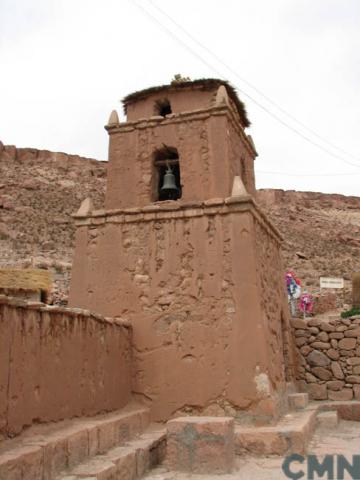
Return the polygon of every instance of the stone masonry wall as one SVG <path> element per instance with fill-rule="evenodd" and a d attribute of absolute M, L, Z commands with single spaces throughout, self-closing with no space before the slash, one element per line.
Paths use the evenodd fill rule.
<path fill-rule="evenodd" d="M 297 379 L 301 390 L 309 393 L 311 400 L 343 400 L 360 399 L 360 317 L 349 319 L 331 320 L 327 322 L 314 318 L 307 321 L 302 319 L 295 319 L 291 321 L 297 349 Z"/>
<path fill-rule="evenodd" d="M 46 306 L 40 303 L 19 301 L 0 295 L 0 439 L 14 436 L 33 423 L 57 421 L 77 416 L 86 416 L 121 408 L 129 401 L 131 393 L 130 376 L 131 349 L 130 344 L 131 328 L 123 322 L 92 315 L 85 310 Z"/>

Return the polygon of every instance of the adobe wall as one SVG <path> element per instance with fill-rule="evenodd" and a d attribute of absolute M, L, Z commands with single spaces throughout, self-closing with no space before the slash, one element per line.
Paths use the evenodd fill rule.
<path fill-rule="evenodd" d="M 131 328 L 125 324 L 89 314 L 89 312 L 14 300 L 1 296 L 0 301 L 0 437 L 14 436 L 33 423 L 57 421 L 77 416 L 86 416 L 121 408 L 129 401 L 131 393 L 131 349 L 130 344 Z"/>
<path fill-rule="evenodd" d="M 91 309 L 95 308 L 103 314 L 130 321 L 133 327 L 134 362 L 133 389 L 140 399 L 150 404 L 154 420 L 165 420 L 172 416 L 190 412 L 206 414 L 254 415 L 260 420 L 274 418 L 284 407 L 285 375 L 281 320 L 283 314 L 284 330 L 288 329 L 287 319 L 282 308 L 286 301 L 278 251 L 280 238 L 249 196 L 241 200 L 214 200 L 194 203 L 191 208 L 178 202 L 163 202 L 143 208 L 93 213 L 92 217 L 77 218 L 77 235 L 70 296 L 70 305 Z M 265 291 L 266 300 L 271 299 L 266 305 L 261 301 Z"/>
<path fill-rule="evenodd" d="M 110 135 L 108 177 L 105 204 L 105 209 L 113 209 L 147 205 L 155 201 L 153 179 L 154 172 L 153 161 L 154 152 L 165 144 L 178 150 L 181 175 L 181 182 L 183 186 L 181 202 L 200 201 L 213 198 L 225 198 L 230 196 L 233 182 L 232 170 L 240 168 L 238 155 L 246 150 L 248 157 L 255 156 L 253 148 L 230 108 L 222 106 L 193 112 L 173 114 L 166 118 L 158 117 L 140 121 L 130 122 L 113 127 L 107 127 Z M 230 155 L 230 151 L 228 137 L 231 128 L 231 134 L 240 137 L 235 141 L 243 145 Z M 255 193 L 253 173 L 248 183 L 249 193 Z M 253 168 L 252 162 L 247 168 Z M 237 164 L 233 168 L 232 163 Z"/>
<path fill-rule="evenodd" d="M 241 134 L 240 127 L 234 122 L 228 122 L 227 129 L 229 133 L 227 136 L 227 142 L 229 162 L 229 170 L 230 178 L 232 179 L 236 176 L 240 176 L 248 193 L 256 197 L 256 192 L 254 168 L 254 153 L 250 151 L 243 139 Z"/>
<path fill-rule="evenodd" d="M 354 398 L 360 401 L 360 317 L 350 319 L 343 319 L 326 321 L 315 318 L 309 320 L 295 319 L 291 321 L 297 352 L 297 380 L 302 391 L 307 391 L 313 400 L 350 400 Z"/>
<path fill-rule="evenodd" d="M 195 109 L 207 109 L 215 99 L 217 90 L 210 91 L 206 90 L 192 89 L 194 90 L 175 91 L 162 91 L 152 94 L 141 100 L 130 103 L 127 107 L 127 121 L 130 122 L 150 117 L 158 114 L 155 109 L 155 104 L 156 100 L 161 100 L 165 98 L 169 100 L 171 105 L 172 113 L 177 113 L 195 110 Z"/>

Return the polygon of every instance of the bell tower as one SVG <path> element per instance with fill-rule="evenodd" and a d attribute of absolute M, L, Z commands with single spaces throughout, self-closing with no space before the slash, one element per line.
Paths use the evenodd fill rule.
<path fill-rule="evenodd" d="M 90 202 L 84 203 L 75 217 L 77 232 L 69 301 L 71 306 L 93 310 L 103 315 L 126 320 L 132 324 L 133 346 L 133 396 L 149 405 L 154 419 L 163 420 L 186 413 L 243 416 L 266 422 L 273 420 L 286 410 L 286 382 L 292 379 L 292 357 L 286 345 L 290 345 L 286 299 L 280 252 L 281 236 L 255 202 L 254 160 L 257 154 L 252 139 L 245 131 L 249 124 L 245 108 L 232 87 L 224 80 L 209 79 L 174 83 L 129 94 L 123 101 L 127 121 L 120 123 L 116 112 L 112 112 L 106 129 L 109 134 L 109 159 L 105 209 L 93 211 Z"/>
<path fill-rule="evenodd" d="M 241 178 L 247 192 L 251 195 L 255 196 L 254 161 L 257 154 L 251 138 L 244 132 L 249 123 L 245 108 L 232 87 L 224 81 L 209 79 L 190 82 L 177 82 L 170 85 L 155 87 L 128 95 L 123 101 L 127 122 L 119 124 L 116 112 L 112 115 L 106 128 L 110 136 L 108 184 L 106 198 L 106 208 L 110 209 L 134 206 L 144 206 L 157 201 L 168 199 L 161 189 L 166 172 L 171 169 L 178 191 L 170 193 L 182 202 L 201 201 L 211 198 L 227 198 L 231 193 L 234 175 Z"/>

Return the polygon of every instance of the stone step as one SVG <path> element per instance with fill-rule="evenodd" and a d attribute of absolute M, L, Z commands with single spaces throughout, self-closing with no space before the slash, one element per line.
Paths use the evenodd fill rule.
<path fill-rule="evenodd" d="M 191 416 L 179 417 L 167 422 L 167 441 L 166 464 L 169 469 L 175 471 L 186 472 L 190 474 L 224 474 L 229 473 L 233 470 L 235 458 L 234 439 L 234 419 L 231 417 Z"/>
<path fill-rule="evenodd" d="M 237 424 L 235 427 L 235 448 L 236 454 L 266 455 L 271 454 L 278 455 L 282 455 L 290 453 L 297 453 L 301 454 L 306 452 L 307 445 L 315 429 L 316 423 L 317 407 L 309 407 L 305 410 L 293 412 L 283 417 L 276 425 L 256 427 L 254 426 L 245 426 Z"/>
<path fill-rule="evenodd" d="M 166 429 L 162 426 L 150 426 L 145 432 L 135 439 L 120 447 L 116 447 L 101 455 L 97 455 L 74 468 L 61 476 L 56 480 L 77 480 L 81 479 L 106 480 L 133 480 L 142 478 L 150 469 L 156 466 L 164 460 L 166 443 Z"/>
<path fill-rule="evenodd" d="M 335 411 L 330 411 L 322 412 L 317 415 L 317 425 L 322 428 L 328 428 L 326 429 L 336 428 L 338 424 L 339 419 L 338 417 L 338 413 L 335 409 Z"/>
<path fill-rule="evenodd" d="M 299 410 L 304 409 L 308 406 L 309 400 L 309 398 L 308 393 L 292 393 L 288 395 L 288 400 L 289 408 L 292 410 Z"/>
<path fill-rule="evenodd" d="M 117 446 L 123 444 L 143 432 L 149 425 L 150 421 L 149 410 L 143 407 L 133 406 L 116 412 L 97 416 L 70 420 L 53 424 L 32 427 L 14 440 L 6 440 L 0 444 L 0 479 L 6 479 L 37 480 L 42 479 L 51 480 L 65 470 L 72 468 L 87 459 L 96 455 L 104 453 Z"/>

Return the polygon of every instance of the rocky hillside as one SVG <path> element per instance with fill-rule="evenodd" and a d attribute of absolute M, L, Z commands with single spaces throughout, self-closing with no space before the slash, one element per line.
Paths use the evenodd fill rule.
<path fill-rule="evenodd" d="M 79 207 L 83 199 L 90 195 L 96 207 L 100 207 L 103 203 L 106 180 L 106 162 L 61 153 L 4 146 L 0 141 L 0 266 L 31 266 L 50 269 L 53 273 L 55 282 L 54 302 L 65 303 L 70 275 L 74 234 L 74 224 L 71 216 Z M 294 270 L 311 293 L 318 290 L 319 276 L 341 276 L 349 280 L 352 272 L 360 269 L 360 197 L 350 197 L 318 193 L 275 190 L 259 190 L 258 202 L 270 216 L 284 237 L 284 247 L 285 267 Z"/>
<path fill-rule="evenodd" d="M 77 211 L 83 199 L 90 195 L 95 206 L 102 206 L 106 180 L 106 163 L 73 155 L 25 148 L 17 148 L 13 146 L 4 146 L 0 141 L 0 267 L 9 266 L 24 267 L 31 266 L 53 270 L 55 284 L 53 300 L 57 303 L 65 303 L 71 270 L 72 253 L 74 238 L 74 225 L 71 214 Z"/>
<path fill-rule="evenodd" d="M 349 291 L 352 271 L 360 271 L 360 197 L 345 196 L 337 194 L 330 194 L 276 190 L 259 190 L 258 195 L 258 202 L 269 215 L 284 237 L 283 251 L 286 268 L 294 270 L 308 290 L 313 293 L 319 290 L 319 276 L 336 276 L 343 277 L 346 281 L 347 292 Z"/>

